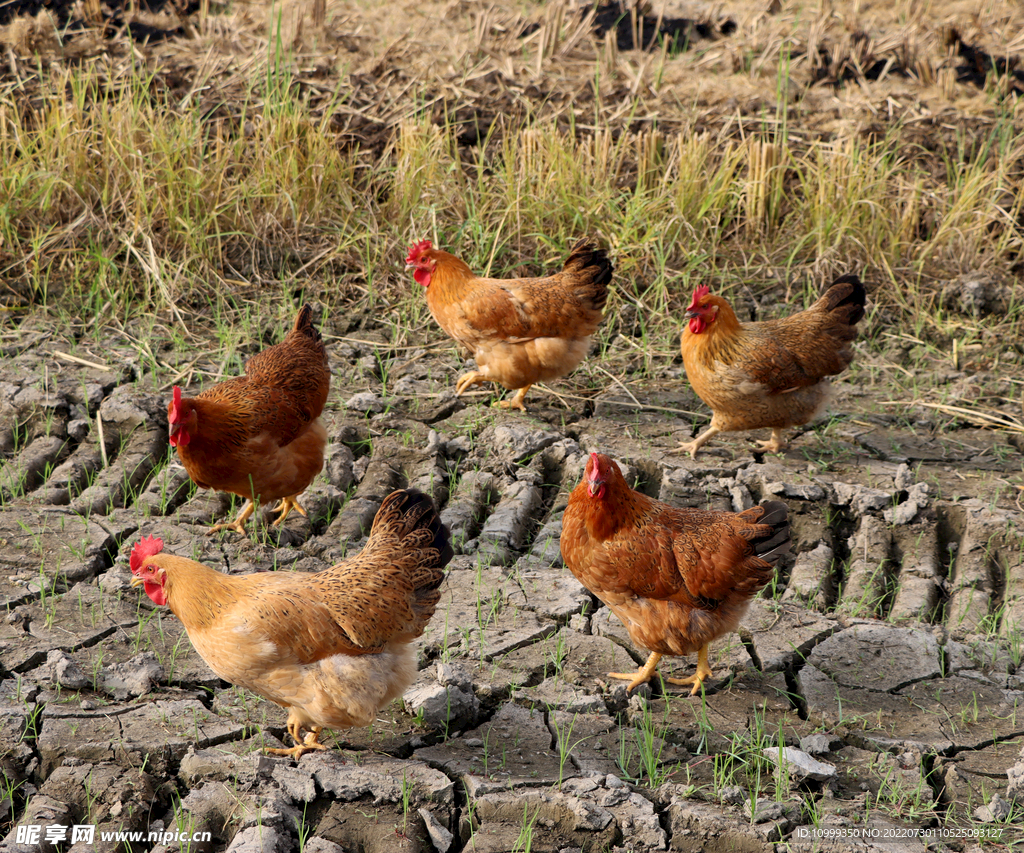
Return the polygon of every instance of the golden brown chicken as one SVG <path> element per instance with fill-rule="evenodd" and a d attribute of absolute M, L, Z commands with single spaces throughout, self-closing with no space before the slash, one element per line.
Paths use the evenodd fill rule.
<path fill-rule="evenodd" d="M 522 399 L 533 384 L 565 376 L 577 367 L 589 350 L 590 339 L 600 323 L 613 270 L 604 250 L 598 249 L 586 238 L 576 242 L 562 271 L 548 277 L 501 280 L 478 278 L 462 260 L 444 251 L 432 248 L 431 241 L 424 240 L 411 247 L 405 264 L 414 268 L 414 279 L 425 288 L 430 313 L 449 336 L 471 352 L 479 368 L 460 377 L 455 388 L 458 396 L 475 383 L 494 382 L 517 391 L 510 401 L 500 401 L 499 406 L 527 411 Z"/>
<path fill-rule="evenodd" d="M 708 646 L 714 639 L 736 629 L 751 599 L 769 580 L 775 562 L 790 546 L 786 504 L 773 500 L 739 513 L 673 507 L 630 489 L 613 459 L 593 452 L 587 462 L 583 479 L 572 492 L 562 520 L 561 551 L 565 563 L 579 581 L 610 608 L 625 625 L 633 642 L 651 651 L 648 661 L 636 674 L 608 673 L 611 677 L 630 680 L 628 691 L 652 679 L 661 656 L 699 653 L 695 676 L 682 679 L 664 679 L 672 684 L 692 684 L 692 695 L 698 692 L 704 680 L 712 675 L 708 660 Z"/>
<path fill-rule="evenodd" d="M 297 499 L 323 468 L 327 432 L 320 418 L 329 392 L 330 374 L 325 347 L 319 332 L 312 323 L 312 308 L 307 304 L 300 311 L 293 328 L 282 342 L 255 355 L 247 362 L 244 376 L 219 383 L 192 398 L 183 397 L 180 387 L 175 387 L 168 409 L 171 442 L 190 477 L 200 487 L 232 492 L 248 499 L 236 521 L 211 527 L 209 534 L 226 528 L 244 534 L 244 523 L 254 510 L 254 501 L 281 500 L 275 525 L 282 523 L 292 509 L 306 515 Z"/>
<path fill-rule="evenodd" d="M 296 744 L 292 749 L 269 751 L 298 758 L 307 750 L 325 749 L 318 741 L 321 729 L 370 725 L 379 710 L 404 692 L 417 673 L 417 657 L 411 642 L 421 636 L 439 601 L 443 570 L 453 555 L 448 533 L 429 497 L 413 489 L 393 492 L 382 502 L 366 545 L 359 554 L 319 573 L 268 572 L 228 576 L 191 560 L 162 553 L 163 541 L 154 537 L 143 538 L 131 551 L 132 586 L 141 586 L 156 605 L 166 605 L 181 620 L 195 649 L 219 677 L 259 694 L 289 710 L 287 727 Z"/>
<path fill-rule="evenodd" d="M 718 432 L 771 427 L 772 439 L 759 443 L 761 451 L 780 452 L 788 445 L 782 436 L 783 429 L 808 423 L 824 410 L 832 394 L 828 376 L 842 372 L 854 358 L 850 344 L 856 337 L 855 325 L 864 317 L 866 292 L 856 274 L 837 278 L 825 294 L 806 310 L 782 319 L 741 324 L 725 298 L 710 294 L 708 286 L 697 287 L 685 315 L 689 321 L 682 333 L 681 348 L 686 374 L 696 394 L 712 408 L 713 416 L 709 428 L 692 441 L 681 443 L 678 450 L 696 456 L 697 450 Z"/>

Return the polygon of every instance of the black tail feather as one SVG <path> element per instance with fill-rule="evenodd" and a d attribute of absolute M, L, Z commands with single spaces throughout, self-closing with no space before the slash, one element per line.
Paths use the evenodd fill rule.
<path fill-rule="evenodd" d="M 761 559 L 774 565 L 778 558 L 790 551 L 791 545 L 787 505 L 780 501 L 765 501 L 760 506 L 764 512 L 756 522 L 760 525 L 769 525 L 772 529 L 771 533 L 753 541 L 755 554 Z"/>
<path fill-rule="evenodd" d="M 847 311 L 846 322 L 852 326 L 857 324 L 865 315 L 866 291 L 859 277 L 855 274 L 847 274 L 836 279 L 825 293 L 828 298 L 827 311 L 832 312 L 844 307 Z"/>

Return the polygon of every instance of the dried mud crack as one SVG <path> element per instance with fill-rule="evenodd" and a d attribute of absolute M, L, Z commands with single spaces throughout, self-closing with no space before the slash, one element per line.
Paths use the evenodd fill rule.
<path fill-rule="evenodd" d="M 738 437 L 695 462 L 672 451 L 683 425 L 660 414 L 604 404 L 599 392 L 588 415 L 539 402 L 530 416 L 511 416 L 475 400 L 447 403 L 449 371 L 422 358 L 407 369 L 386 356 L 391 395 L 381 398 L 371 343 L 331 345 L 335 382 L 326 416 L 331 440 L 325 470 L 304 496 L 309 518 L 292 517 L 280 532 L 258 524 L 249 538 L 205 536 L 207 524 L 234 511 L 223 496 L 195 491 L 168 451 L 163 396 L 150 377 L 130 368 L 133 349 L 113 343 L 102 380 L 85 365 L 45 376 L 45 359 L 30 347 L 13 355 L 0 374 L 5 422 L 0 557 L 6 617 L 0 625 L 0 716 L 9 849 L 16 850 L 19 824 L 94 823 L 103 831 L 181 827 L 210 834 L 211 842 L 145 849 L 333 850 L 520 850 L 525 832 L 536 850 L 700 850 L 724 840 L 753 851 L 784 841 L 793 849 L 815 849 L 799 828 L 960 826 L 1002 789 L 1024 739 L 1024 674 L 1016 632 L 1022 535 L 1008 505 L 949 493 L 949 464 L 958 447 L 965 465 L 999 440 L 997 434 L 971 430 L 920 441 L 921 428 L 838 423 L 797 437 L 786 459 L 752 456 Z M 424 489 L 436 499 L 457 543 L 438 611 L 420 642 L 421 670 L 417 683 L 370 728 L 333 734 L 336 750 L 291 761 L 262 754 L 284 738 L 284 711 L 215 677 L 193 651 L 179 622 L 128 587 L 127 553 L 136 537 L 157 532 L 172 551 L 191 554 L 226 571 L 316 571 L 361 547 L 383 496 L 405 485 Z M 642 659 L 619 622 L 562 568 L 557 539 L 568 494 L 593 449 L 613 454 L 639 490 L 675 503 L 741 510 L 770 495 L 789 504 L 796 549 L 734 635 L 716 643 L 706 697 L 644 687 L 632 698 L 605 674 Z M 772 778 L 773 798 L 750 805 L 756 774 Z M 428 411 L 422 400 L 442 400 L 442 417 Z M 942 443 L 941 461 L 917 449 Z M 780 749 L 788 749 L 784 772 L 775 769 Z"/>

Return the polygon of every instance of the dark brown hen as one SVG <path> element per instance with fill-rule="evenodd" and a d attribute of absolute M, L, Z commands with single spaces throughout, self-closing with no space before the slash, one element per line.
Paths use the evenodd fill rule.
<path fill-rule="evenodd" d="M 620 617 L 635 644 L 652 651 L 646 665 L 635 674 L 609 673 L 613 677 L 630 680 L 629 691 L 652 678 L 661 656 L 699 653 L 696 675 L 685 679 L 666 679 L 673 684 L 692 684 L 694 694 L 712 673 L 708 664 L 708 645 L 716 638 L 736 629 L 749 603 L 771 577 L 775 562 L 790 546 L 786 504 L 773 500 L 740 513 L 674 508 L 629 488 L 617 464 L 606 455 L 591 453 L 583 478 L 571 494 L 562 520 L 561 551 L 565 563 L 580 582 Z"/>

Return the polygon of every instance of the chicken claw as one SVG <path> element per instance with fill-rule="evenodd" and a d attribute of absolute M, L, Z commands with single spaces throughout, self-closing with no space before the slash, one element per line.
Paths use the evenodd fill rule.
<path fill-rule="evenodd" d="M 473 370 L 469 372 L 458 379 L 456 385 L 456 396 L 460 396 L 470 387 L 477 384 L 482 384 L 489 381 L 481 372 Z"/>
<path fill-rule="evenodd" d="M 789 442 L 783 438 L 782 430 L 778 428 L 773 428 L 771 440 L 763 441 L 757 441 L 758 449 L 760 451 L 771 453 L 780 453 L 788 448 Z"/>
<path fill-rule="evenodd" d="M 323 751 L 330 749 L 319 742 L 319 737 L 322 730 L 321 726 L 313 726 L 303 738 L 301 735 L 302 725 L 289 717 L 287 725 L 288 732 L 295 742 L 295 746 L 286 749 L 268 748 L 266 753 L 292 757 L 297 761 L 304 753 L 319 750 Z"/>
<path fill-rule="evenodd" d="M 527 410 L 523 402 L 525 395 L 532 385 L 528 385 L 517 390 L 514 396 L 510 399 L 497 401 L 494 405 L 502 408 L 513 409 L 518 409 L 526 414 Z"/>
<path fill-rule="evenodd" d="M 277 526 L 281 524 L 293 509 L 305 518 L 308 514 L 298 502 L 298 494 L 282 498 L 280 505 L 276 507 L 273 511 L 281 514 L 273 521 L 271 526 Z"/>
<path fill-rule="evenodd" d="M 255 505 L 251 500 L 247 500 L 242 510 L 237 518 L 233 522 L 214 525 L 207 531 L 206 535 L 210 536 L 222 530 L 230 530 L 245 536 L 244 523 L 251 516 L 255 509 Z"/>
<path fill-rule="evenodd" d="M 699 649 L 696 671 L 694 675 L 684 678 L 664 678 L 666 682 L 676 685 L 693 685 L 690 695 L 696 695 L 700 690 L 705 679 L 711 677 L 713 674 L 708 662 L 708 646 L 706 645 Z"/>
<path fill-rule="evenodd" d="M 627 693 L 631 692 L 637 687 L 650 681 L 655 674 L 657 665 L 663 655 L 652 652 L 644 666 L 635 673 L 607 673 L 608 677 L 624 680 L 629 680 L 630 683 L 627 688 Z"/>
<path fill-rule="evenodd" d="M 704 645 L 699 651 L 696 671 L 694 675 L 684 678 L 676 678 L 662 677 L 665 682 L 676 685 L 694 685 L 690 695 L 696 695 L 699 691 L 704 680 L 713 674 L 708 662 L 708 646 Z M 637 673 L 606 673 L 609 677 L 630 681 L 626 692 L 631 692 L 637 687 L 651 680 L 656 673 L 656 668 L 662 656 L 657 653 L 652 653 L 645 664 Z"/>
<path fill-rule="evenodd" d="M 695 439 L 689 442 L 681 442 L 675 450 L 680 453 L 689 453 L 692 458 L 696 459 L 697 450 L 714 436 L 721 431 L 715 426 L 711 426 Z"/>

